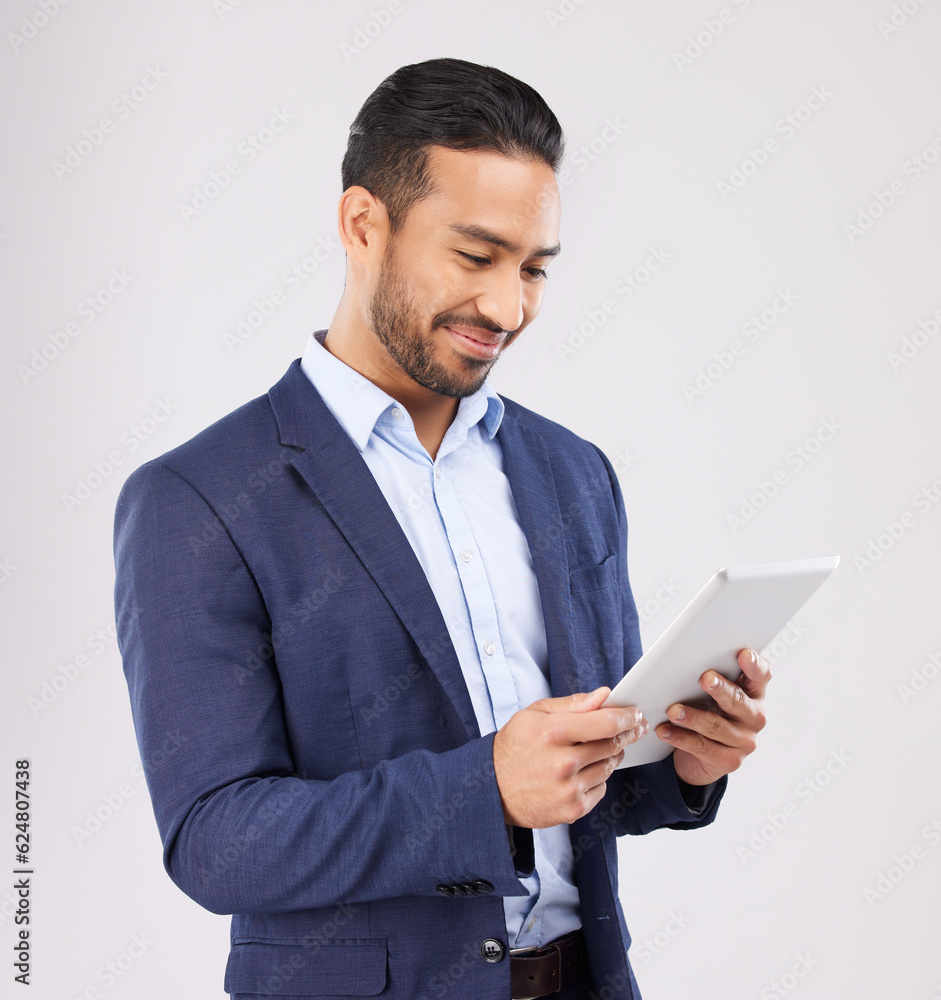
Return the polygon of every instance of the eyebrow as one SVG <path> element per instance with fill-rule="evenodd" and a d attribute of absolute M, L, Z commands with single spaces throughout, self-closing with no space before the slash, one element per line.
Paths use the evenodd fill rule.
<path fill-rule="evenodd" d="M 517 254 L 522 251 L 519 245 L 498 235 L 485 227 L 473 224 L 461 224 L 455 223 L 450 225 L 451 230 L 473 239 L 499 247 L 506 250 L 510 253 Z M 562 247 L 558 243 L 553 246 L 538 249 L 530 256 L 537 257 L 553 257 L 559 254 Z"/>

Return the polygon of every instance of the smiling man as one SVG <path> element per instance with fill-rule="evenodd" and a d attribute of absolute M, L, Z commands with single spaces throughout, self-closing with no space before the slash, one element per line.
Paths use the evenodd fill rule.
<path fill-rule="evenodd" d="M 450 58 L 403 67 L 376 88 L 351 126 L 337 220 L 348 263 L 345 288 L 329 329 L 317 331 L 277 385 L 129 477 L 118 500 L 115 525 L 116 621 L 138 740 L 170 876 L 193 899 L 214 912 L 234 915 L 224 989 L 236 1000 L 273 996 L 425 998 L 640 997 L 628 958 L 629 935 L 619 899 L 616 837 L 660 828 L 691 829 L 712 822 L 729 773 L 754 749 L 769 665 L 743 651 L 741 686 L 704 674 L 713 712 L 675 706 L 655 735 L 676 749 L 659 763 L 617 770 L 625 745 L 645 736 L 648 725 L 635 708 L 601 708 L 610 689 L 640 656 L 638 621 L 626 568 L 627 527 L 621 491 L 609 461 L 595 446 L 494 391 L 487 374 L 538 314 L 559 240 L 560 201 L 555 176 L 564 148 L 558 121 L 535 90 L 498 70 Z"/>

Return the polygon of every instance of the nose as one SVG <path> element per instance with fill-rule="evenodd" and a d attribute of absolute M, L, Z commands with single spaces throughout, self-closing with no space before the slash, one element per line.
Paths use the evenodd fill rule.
<path fill-rule="evenodd" d="M 515 268 L 493 268 L 487 276 L 487 282 L 476 302 L 479 312 L 496 322 L 504 330 L 511 332 L 517 330 L 522 324 L 524 319 L 523 302 L 523 279 Z"/>

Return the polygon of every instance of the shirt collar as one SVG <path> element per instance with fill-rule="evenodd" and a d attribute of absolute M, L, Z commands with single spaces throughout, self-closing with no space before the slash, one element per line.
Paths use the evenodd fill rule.
<path fill-rule="evenodd" d="M 322 345 L 328 331 L 320 329 L 311 335 L 301 358 L 301 367 L 328 407 L 360 452 L 364 451 L 377 422 L 390 409 L 397 406 L 404 412 L 410 424 L 406 408 L 391 396 L 331 353 Z M 499 429 L 505 410 L 505 405 L 492 386 L 488 376 L 474 394 L 460 399 L 455 421 L 469 428 L 482 419 L 487 437 L 492 439 Z"/>

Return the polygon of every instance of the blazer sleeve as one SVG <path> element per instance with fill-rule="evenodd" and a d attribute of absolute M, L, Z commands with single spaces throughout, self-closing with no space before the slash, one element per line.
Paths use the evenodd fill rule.
<path fill-rule="evenodd" d="M 119 495 L 115 517 L 115 606 L 118 638 L 145 775 L 161 836 L 165 868 L 180 889 L 215 913 L 291 911 L 400 896 L 437 894 L 440 883 L 464 883 L 502 895 L 526 895 L 514 866 L 492 762 L 492 734 L 443 753 L 413 751 L 368 770 L 351 770 L 331 780 L 312 780 L 296 775 L 286 730 L 277 670 L 269 661 L 248 686 L 232 683 L 234 669 L 270 638 L 271 624 L 262 594 L 245 559 L 223 524 L 197 489 L 157 459 L 132 473 Z M 215 544 L 196 548 L 190 543 L 209 527 Z"/>
<path fill-rule="evenodd" d="M 627 834 L 642 835 L 659 828 L 694 829 L 707 825 L 713 821 L 727 785 L 727 776 L 706 787 L 704 793 L 696 793 L 677 778 L 671 754 L 662 761 L 616 770 L 608 780 L 606 793 L 597 809 L 619 836 Z M 617 550 L 619 563 L 622 573 L 622 616 L 624 635 L 624 669 L 629 670 L 640 657 L 642 650 L 639 631 L 639 619 L 627 572 L 627 518 L 621 488 L 611 463 L 600 449 L 596 448 L 608 472 L 616 508 L 618 529 Z"/>

